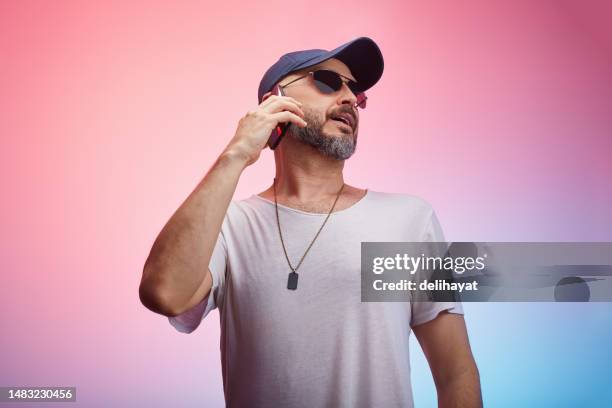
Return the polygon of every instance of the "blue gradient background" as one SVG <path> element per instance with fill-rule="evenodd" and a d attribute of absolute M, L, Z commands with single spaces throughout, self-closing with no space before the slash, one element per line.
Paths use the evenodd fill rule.
<path fill-rule="evenodd" d="M 609 407 L 612 403 L 611 372 L 612 355 L 611 308 L 609 304 L 496 303 L 481 304 L 464 304 L 471 344 L 480 371 L 485 407 Z M 429 369 L 421 352 L 412 354 L 413 370 L 413 382 L 416 406 L 434 407 L 435 403 L 428 397 L 436 391 L 430 377 L 414 374 Z M 412 350 L 419 346 L 416 340 L 412 338 Z"/>

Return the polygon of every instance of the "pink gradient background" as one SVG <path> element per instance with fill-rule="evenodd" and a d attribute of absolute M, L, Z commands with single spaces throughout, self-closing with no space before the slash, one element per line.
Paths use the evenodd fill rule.
<path fill-rule="evenodd" d="M 0 385 L 77 385 L 79 406 L 167 406 L 176 399 L 179 406 L 220 406 L 223 400 L 216 312 L 189 336 L 175 332 L 164 317 L 149 312 L 139 303 L 137 289 L 143 264 L 157 232 L 199 181 L 232 136 L 241 116 L 256 105 L 257 86 L 264 71 L 284 52 L 308 48 L 331 48 L 360 35 L 370 36 L 380 45 L 387 65 L 381 82 L 369 92 L 368 109 L 362 114 L 357 154 L 346 163 L 346 181 L 372 190 L 413 193 L 433 203 L 449 240 L 528 241 L 612 241 L 612 33 L 609 1 L 569 1 L 523 1 L 405 2 L 401 1 L 269 2 L 79 2 L 5 1 L 0 4 L 0 100 L 1 170 L 0 289 Z M 236 200 L 266 189 L 272 181 L 273 157 L 265 150 L 260 160 L 244 173 L 235 196 Z M 466 315 L 475 333 L 487 326 Z M 602 322 L 609 322 L 609 313 L 601 314 Z"/>

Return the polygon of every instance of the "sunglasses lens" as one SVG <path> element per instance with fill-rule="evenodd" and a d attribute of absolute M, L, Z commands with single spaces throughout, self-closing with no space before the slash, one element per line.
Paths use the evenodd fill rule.
<path fill-rule="evenodd" d="M 337 72 L 326 70 L 317 70 L 312 73 L 315 84 L 321 93 L 330 94 L 336 92 L 342 88 L 343 81 L 341 76 Z M 366 102 L 367 98 L 364 92 L 358 92 L 357 83 L 349 80 L 347 83 L 352 92 L 356 95 L 357 99 L 355 105 L 363 110 L 366 106 Z"/>
<path fill-rule="evenodd" d="M 313 77 L 315 81 L 316 86 L 322 93 L 329 94 L 338 91 L 342 86 L 342 80 L 340 76 L 336 73 L 332 71 L 324 70 L 318 70 L 313 73 Z"/>

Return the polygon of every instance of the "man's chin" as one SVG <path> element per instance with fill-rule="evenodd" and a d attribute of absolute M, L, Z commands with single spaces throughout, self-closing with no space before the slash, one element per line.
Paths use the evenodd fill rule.
<path fill-rule="evenodd" d="M 338 160 L 344 160 L 349 158 L 354 153 L 356 148 L 357 136 L 353 132 L 345 133 L 338 126 L 330 127 L 327 123 L 323 126 L 314 126 L 307 128 L 298 128 L 296 125 L 294 130 L 292 127 L 292 133 L 294 138 L 303 143 L 311 146 L 323 154 Z"/>

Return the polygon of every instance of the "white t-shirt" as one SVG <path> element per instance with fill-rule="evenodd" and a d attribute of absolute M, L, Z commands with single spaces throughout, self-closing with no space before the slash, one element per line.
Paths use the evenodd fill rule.
<path fill-rule="evenodd" d="M 287 290 L 289 268 L 281 245 L 273 202 L 256 195 L 230 203 L 209 267 L 214 281 L 211 293 L 198 305 L 178 316 L 169 318 L 171 324 L 180 332 L 191 333 L 211 310 L 219 307 L 221 326 L 221 358 L 226 405 L 232 407 L 413 407 L 410 381 L 409 338 L 411 327 L 432 320 L 443 310 L 463 314 L 461 303 L 403 302 L 361 302 L 361 241 L 444 241 L 443 233 L 434 211 L 426 201 L 411 195 L 367 191 L 365 196 L 351 207 L 333 213 L 298 270 L 299 278 L 297 290 Z M 295 267 L 327 215 L 306 212 L 279 205 L 280 223 L 289 258 Z"/>

